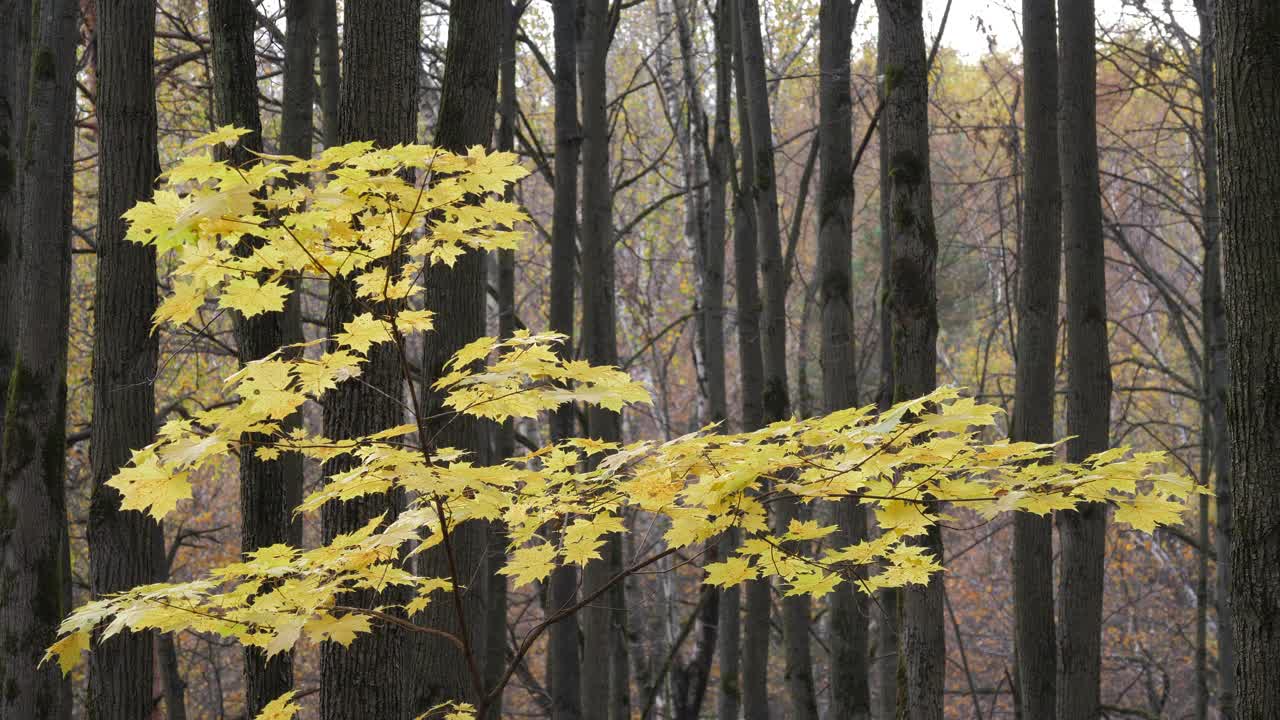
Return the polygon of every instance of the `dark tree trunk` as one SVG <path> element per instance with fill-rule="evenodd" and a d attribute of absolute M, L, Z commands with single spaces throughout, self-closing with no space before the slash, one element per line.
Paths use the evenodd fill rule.
<path fill-rule="evenodd" d="M 1217 112 L 1215 18 L 1215 0 L 1197 0 L 1196 7 L 1200 24 L 1200 90 L 1202 106 L 1204 251 L 1202 302 L 1205 330 L 1205 355 L 1208 367 L 1207 400 L 1211 432 L 1209 436 L 1216 495 L 1216 558 L 1218 669 L 1217 703 L 1221 720 L 1235 720 L 1235 657 L 1232 612 L 1230 597 L 1232 514 L 1231 491 L 1231 451 L 1227 413 L 1227 397 L 1230 382 L 1227 352 L 1228 339 L 1222 283 Z"/>
<path fill-rule="evenodd" d="M 209 21 L 212 44 L 211 63 L 215 102 L 214 115 L 218 124 L 230 124 L 251 130 L 230 153 L 220 148 L 220 153 L 237 166 L 251 165 L 257 160 L 251 151 L 262 152 L 263 143 L 257 96 L 256 50 L 253 39 L 256 23 L 255 9 L 249 0 L 209 0 Z M 296 453 L 288 453 L 277 460 L 260 460 L 251 449 L 260 438 L 250 435 L 240 456 L 241 552 L 246 553 L 278 543 L 301 546 L 301 525 L 292 513 L 302 497 L 302 460 Z M 301 338 L 297 300 L 291 297 L 284 311 L 245 318 L 235 312 L 233 319 L 239 362 L 256 361 Z M 246 712 L 256 716 L 267 703 L 293 688 L 293 652 L 282 652 L 268 660 L 261 648 L 245 647 L 243 676 L 246 690 Z M 295 96 L 297 67 L 290 67 L 291 56 L 286 54 L 285 92 Z M 284 130 L 298 133 L 296 114 L 287 96 L 284 105 Z M 258 240 L 245 237 L 236 252 L 251 253 Z M 288 23 L 288 54 L 294 43 L 295 23 Z"/>
<path fill-rule="evenodd" d="M 343 43 L 343 82 L 338 111 L 338 143 L 371 140 L 383 147 L 415 141 L 419 22 L 419 0 L 366 0 L 345 4 Z M 353 720 L 371 717 L 398 718 L 409 715 L 406 686 L 415 674 L 403 665 L 405 640 L 400 632 L 381 626 L 370 634 L 356 638 L 346 649 L 331 642 L 321 645 L 320 716 L 326 720 Z M 359 382 L 344 382 L 323 397 L 325 436 L 336 439 L 362 436 L 403 422 L 398 399 L 402 390 L 399 360 L 393 347 L 387 344 L 375 346 Z M 403 508 L 403 493 L 391 493 L 326 505 L 322 513 L 322 534 L 325 541 L 363 526 L 371 518 Z M 354 316 L 354 283 L 345 278 L 331 283 L 326 320 L 327 332 L 332 335 Z M 325 463 L 325 476 L 350 469 L 350 459 L 342 458 Z M 348 602 L 373 605 L 388 600 L 364 592 Z"/>
<path fill-rule="evenodd" d="M 481 0 L 450 4 L 448 43 L 435 144 L 451 152 L 463 152 L 471 146 L 491 147 L 497 101 L 497 82 L 506 0 Z M 464 650 L 438 637 L 425 636 L 414 641 L 418 647 L 414 696 L 409 710 L 421 713 L 444 701 L 477 702 L 483 715 L 479 672 L 485 634 L 481 631 L 484 601 L 483 592 L 462 590 L 460 606 L 450 602 L 431 603 L 417 621 L 464 639 Z M 485 254 L 471 250 L 460 257 L 452 268 L 438 266 L 426 271 L 426 306 L 442 320 L 424 343 L 426 418 L 442 413 L 444 396 L 428 390 L 444 373 L 444 366 L 460 348 L 485 334 Z M 472 522 L 452 527 L 450 542 L 420 555 L 418 573 L 430 577 L 448 577 L 456 572 L 461 586 L 481 588 L 487 583 L 486 525 Z M 458 415 L 430 429 L 439 446 L 465 449 L 481 462 L 487 461 L 492 422 Z"/>
<path fill-rule="evenodd" d="M 1280 684 L 1275 681 L 1280 658 L 1280 575 L 1275 571 L 1280 564 L 1280 450 L 1273 437 L 1280 420 L 1280 293 L 1275 292 L 1280 273 L 1280 208 L 1274 200 L 1280 192 L 1280 95 L 1276 92 L 1275 79 L 1280 70 L 1280 6 L 1263 0 L 1217 0 L 1216 29 L 1220 89 L 1217 120 L 1221 171 L 1222 234 L 1224 242 L 1225 294 L 1230 370 L 1230 394 L 1227 411 L 1231 444 L 1231 498 L 1234 503 L 1231 542 L 1231 606 L 1236 646 L 1236 717 L 1248 720 L 1272 717 L 1280 706 Z"/>
<path fill-rule="evenodd" d="M 170 632 L 156 637 L 156 657 L 159 668 L 162 695 L 164 699 L 166 720 L 186 720 L 185 692 L 186 684 L 181 674 L 174 636 Z"/>
<path fill-rule="evenodd" d="M 582 346 L 586 360 L 598 365 L 617 365 L 612 222 L 612 190 L 609 172 L 609 132 L 607 110 L 607 58 L 612 32 L 608 0 L 585 0 L 578 63 L 581 93 L 582 151 L 582 224 L 580 229 L 583 305 Z M 620 583 L 606 596 L 610 602 L 583 610 L 582 708 L 588 717 L 612 717 L 629 712 L 629 682 L 623 682 L 626 648 L 624 584 Z M 591 591 L 604 585 L 620 565 L 621 547 L 617 537 L 612 536 L 602 553 L 603 559 L 589 562 L 583 572 L 583 591 Z M 594 406 L 588 410 L 587 435 L 613 442 L 621 438 L 620 415 Z"/>
<path fill-rule="evenodd" d="M 340 52 L 337 11 L 337 0 L 318 0 L 318 7 L 313 10 L 317 15 L 317 52 L 318 58 L 320 102 L 322 114 L 322 127 L 325 147 L 331 147 L 340 143 L 339 134 L 339 111 L 341 87 Z"/>
<path fill-rule="evenodd" d="M 758 280 L 758 256 L 754 154 L 750 118 L 748 113 L 740 13 L 736 2 L 729 2 L 732 8 L 734 79 L 736 92 L 739 147 L 739 171 L 735 190 L 734 255 L 737 297 L 741 408 L 743 430 L 759 429 L 764 423 L 764 406 L 760 390 L 764 383 L 763 353 L 761 346 L 761 301 Z M 743 588 L 744 614 L 742 621 L 741 683 L 738 687 L 741 709 L 746 720 L 769 720 L 769 673 L 768 664 L 771 635 L 771 589 L 769 580 L 759 579 L 746 582 Z"/>
<path fill-rule="evenodd" d="M 1054 438 L 1055 380 L 1061 250 L 1061 201 L 1059 180 L 1057 122 L 1057 50 L 1054 0 L 1023 0 L 1024 113 L 1026 133 L 1023 224 L 1019 254 L 1018 314 L 1015 391 L 1011 433 L 1013 441 L 1052 442 Z M 1017 512 L 1014 517 L 1013 570 L 1019 697 L 1024 717 L 1054 720 L 1057 652 L 1054 615 L 1052 517 Z"/>
<path fill-rule="evenodd" d="M 702 423 L 722 423 L 727 416 L 724 349 L 725 165 L 721 157 L 727 154 L 728 135 L 716 138 L 714 147 L 710 143 L 695 61 L 696 3 L 676 0 L 673 7 L 680 49 L 683 87 L 685 95 L 690 158 L 686 160 L 686 186 L 705 183 L 705 189 L 689 188 L 695 195 L 686 195 L 686 233 L 694 243 L 694 258 L 698 278 L 697 357 L 700 361 L 699 386 L 703 407 Z M 693 653 L 686 662 L 679 662 L 671 669 L 676 720 L 697 720 L 701 713 L 715 655 L 719 622 L 720 588 L 704 584 L 699 588 Z M 728 123 L 727 106 L 721 107 L 720 95 L 727 97 L 727 82 L 717 86 L 717 119 Z M 704 562 L 715 562 L 719 557 L 719 538 L 708 541 L 704 557 Z"/>
<path fill-rule="evenodd" d="M 0 448 L 0 572 L 4 585 L 0 598 L 0 709 L 2 717 L 65 720 L 71 713 L 71 687 L 55 663 L 39 664 L 46 648 L 57 638 L 57 626 L 71 606 L 71 577 L 65 494 L 65 445 L 66 369 L 70 284 L 73 133 L 78 5 L 72 0 L 37 4 L 31 27 L 30 81 L 24 116 L 42 119 L 25 127 L 21 145 L 26 151 L 9 179 L 31 190 L 22 203 L 17 234 L 9 238 L 19 274 L 1 280 L 21 282 L 2 312 L 17 321 Z M 13 72 L 29 65 L 20 59 Z"/>
<path fill-rule="evenodd" d="M 878 340 L 879 344 L 879 385 L 877 391 L 877 406 L 884 411 L 893 405 L 894 381 L 892 326 L 892 315 L 889 300 L 889 279 L 891 272 L 891 196 L 889 174 L 890 166 L 885 126 L 882 121 L 877 127 L 879 171 L 880 283 Z M 899 624 L 900 591 L 896 588 L 886 588 L 880 591 L 876 604 L 879 623 L 877 630 L 877 684 L 880 696 L 877 709 L 880 720 L 891 720 L 897 717 L 898 698 Z M 877 69 L 882 81 L 878 91 L 880 104 L 886 101 L 887 84 L 883 70 L 885 57 L 884 30 L 882 26 L 878 28 Z"/>
<path fill-rule="evenodd" d="M 580 133 L 578 118 L 577 26 L 579 9 L 577 0 L 564 0 L 553 4 L 555 56 L 555 155 L 553 213 L 551 249 L 549 328 L 568 337 L 560 351 L 567 357 L 573 354 L 577 252 L 575 241 L 577 222 Z M 553 720 L 577 720 L 583 716 L 581 665 L 579 653 L 579 621 L 574 613 L 550 628 L 548 642 L 548 680 L 552 703 Z M 565 564 L 553 570 L 548 587 L 547 608 L 552 612 L 571 605 L 575 601 L 580 574 L 576 566 Z M 554 442 L 574 436 L 575 407 L 566 404 L 551 416 L 551 436 Z"/>
<path fill-rule="evenodd" d="M 1068 459 L 1075 462 L 1108 447 L 1111 382 L 1107 347 L 1105 265 L 1102 228 L 1096 130 L 1096 66 L 1094 42 L 1095 13 L 1092 0 L 1083 0 L 1060 7 L 1060 74 L 1059 127 L 1062 187 L 1062 226 L 1065 250 L 1066 322 L 1068 379 L 1067 407 Z M 1058 720 L 1094 720 L 1100 711 L 1101 634 L 1106 513 L 1104 505 L 1086 505 L 1078 511 L 1057 513 L 1061 558 L 1058 606 Z"/>
<path fill-rule="evenodd" d="M 851 285 L 852 257 L 852 224 L 854 193 L 852 157 L 851 35 L 855 13 L 849 0 L 823 0 L 819 18 L 820 62 L 819 132 L 820 171 L 818 201 L 818 290 L 822 325 L 821 352 L 824 410 L 832 412 L 857 405 Z M 839 585 L 830 597 L 829 643 L 830 657 L 831 717 L 865 720 L 870 714 L 867 607 L 852 580 Z M 862 506 L 850 498 L 834 506 L 834 519 L 840 528 L 833 542 L 852 546 L 866 538 L 866 517 Z"/>
<path fill-rule="evenodd" d="M 286 36 L 281 128 L 279 145 L 281 153 L 305 158 L 310 157 L 313 143 L 313 109 L 316 93 L 315 70 L 316 66 L 317 30 L 320 13 L 314 0 L 286 0 Z"/>
<path fill-rule="evenodd" d="M 888 92 L 883 115 L 890 192 L 888 302 L 892 323 L 893 399 L 899 401 L 915 398 L 932 391 L 936 385 L 936 346 L 937 324 L 936 274 L 937 245 L 932 206 L 928 136 L 928 79 L 920 0 L 878 0 L 883 57 L 881 61 Z M 901 591 L 900 666 L 899 712 L 912 720 L 939 720 L 942 716 L 946 658 L 943 607 L 944 588 L 942 574 L 935 574 L 926 586 L 911 586 Z M 943 557 L 941 531 L 935 524 L 922 542 L 941 563 Z"/>
<path fill-rule="evenodd" d="M 498 572 L 505 565 L 507 538 L 506 525 L 500 522 L 489 523 L 484 623 L 483 687 L 487 692 L 499 684 L 507 665 L 507 605 L 508 589 L 506 576 Z M 499 77 L 499 123 L 496 138 L 496 150 L 504 152 L 513 152 L 517 117 L 516 63 L 517 59 L 516 45 L 520 19 L 528 4 L 525 0 L 504 0 Z M 515 253 L 511 250 L 500 250 L 490 261 L 497 292 L 497 314 L 499 337 L 511 338 L 517 329 L 515 311 Z M 516 456 L 515 420 L 508 418 L 493 435 L 494 462 Z M 502 717 L 503 693 L 499 692 L 489 702 L 487 720 L 497 720 Z M 508 188 L 505 200 L 515 201 L 514 189 Z"/>
<path fill-rule="evenodd" d="M 763 388 L 764 418 L 766 422 L 785 420 L 790 414 L 787 379 L 786 322 L 786 279 L 782 252 L 769 100 L 759 5 L 756 0 L 744 0 L 740 4 L 745 95 L 754 155 L 754 187 L 756 206 L 756 228 L 764 299 L 762 328 Z M 808 594 L 783 598 L 781 602 L 785 657 L 785 677 L 791 701 L 791 716 L 800 720 L 817 720 L 817 706 L 810 647 L 810 599 Z M 786 499 L 776 505 L 775 525 L 783 530 L 799 515 L 799 505 L 796 499 Z"/>
<path fill-rule="evenodd" d="M 147 3 L 104 0 L 98 2 L 97 54 L 99 183 L 94 342 L 92 373 L 94 391 L 91 454 L 93 485 L 88 527 L 91 590 L 96 597 L 155 581 L 162 567 L 163 541 L 160 525 L 144 513 L 120 510 L 120 493 L 104 484 L 129 460 L 132 450 L 148 445 L 154 437 L 154 385 L 158 348 L 150 323 L 157 300 L 155 249 L 126 241 L 123 213 L 151 196 L 159 168 L 156 145 L 157 125 L 153 76 L 154 5 Z M 153 707 L 153 633 L 122 633 L 96 647 L 90 658 L 88 716 L 96 720 L 134 720 L 146 716 Z"/>
<path fill-rule="evenodd" d="M 730 122 L 732 87 L 732 50 L 731 35 L 734 27 L 728 0 L 717 0 L 712 19 L 714 27 L 714 62 L 716 89 L 711 155 L 708 159 L 708 232 L 705 269 L 702 280 L 704 285 L 703 311 L 706 315 L 706 339 L 703 353 L 708 357 L 706 375 L 711 421 L 727 422 L 725 351 L 725 308 L 724 294 L 728 199 L 727 188 L 734 171 Z M 720 718 L 738 718 L 741 699 L 739 680 L 740 652 L 740 587 L 721 588 L 715 621 L 717 627 L 715 652 L 718 656 L 717 709 Z M 719 540 L 718 557 L 726 558 L 733 549 L 735 532 L 730 531 Z"/>
<path fill-rule="evenodd" d="M 20 314 L 17 310 L 19 285 L 18 279 L 21 214 L 21 142 L 25 120 L 30 53 L 30 3 L 26 0 L 1 0 L 0 16 L 7 19 L 5 27 L 0 31 L 0 398 L 8 398 L 7 385 L 11 374 Z M 0 439 L 4 431 L 4 413 L 0 411 Z"/>

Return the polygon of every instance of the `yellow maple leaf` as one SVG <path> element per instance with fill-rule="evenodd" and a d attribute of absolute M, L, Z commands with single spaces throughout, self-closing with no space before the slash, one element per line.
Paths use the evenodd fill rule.
<path fill-rule="evenodd" d="M 223 288 L 219 298 L 219 307 L 237 310 L 247 318 L 266 312 L 278 312 L 283 310 L 285 301 L 291 291 L 287 286 L 274 282 L 260 283 L 252 277 L 246 276 L 229 281 Z"/>
<path fill-rule="evenodd" d="M 65 677 L 81 661 L 83 652 L 88 651 L 90 642 L 90 633 L 86 631 L 77 631 L 65 635 L 47 649 L 40 664 L 42 664 L 52 658 L 56 658 L 62 673 Z"/>
<path fill-rule="evenodd" d="M 759 575 L 759 571 L 746 557 L 729 557 L 726 561 L 708 564 L 703 568 L 706 573 L 704 583 L 723 587 L 727 587 L 737 585 L 747 580 L 755 579 Z"/>
<path fill-rule="evenodd" d="M 512 577 L 517 587 L 526 585 L 534 581 L 543 579 L 553 570 L 556 553 L 556 548 L 548 542 L 536 545 L 521 547 L 512 552 L 506 564 L 499 572 Z"/>
<path fill-rule="evenodd" d="M 354 640 L 357 634 L 370 632 L 371 628 L 369 620 L 366 616 L 357 614 L 348 614 L 336 617 L 326 613 L 307 622 L 304 629 L 312 639 L 317 641 L 326 640 L 332 641 L 346 647 Z"/>
<path fill-rule="evenodd" d="M 302 708 L 293 702 L 297 691 L 289 691 L 267 704 L 257 716 L 255 720 L 292 720 Z"/>

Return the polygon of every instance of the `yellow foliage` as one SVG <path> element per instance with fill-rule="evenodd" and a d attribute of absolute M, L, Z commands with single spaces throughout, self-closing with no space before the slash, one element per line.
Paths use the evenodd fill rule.
<path fill-rule="evenodd" d="M 462 522 L 501 520 L 511 539 L 504 573 L 518 586 L 545 579 L 559 564 L 585 564 L 598 556 L 608 534 L 625 532 L 627 512 L 646 511 L 661 520 L 667 551 L 713 540 L 732 527 L 744 536 L 734 553 L 706 566 L 706 582 L 726 586 L 757 578 L 779 578 L 789 595 L 824 595 L 846 581 L 865 591 L 927 581 L 942 565 L 912 540 L 939 521 L 931 499 L 962 505 L 988 517 L 1008 510 L 1044 513 L 1094 501 L 1112 504 L 1116 520 L 1144 530 L 1179 521 L 1187 497 L 1205 491 L 1184 477 L 1163 471 L 1164 456 L 1117 449 L 1076 464 L 1052 464 L 1053 445 L 986 441 L 1000 411 L 947 387 L 885 410 L 856 408 L 736 434 L 695 433 L 664 442 L 610 443 L 574 438 L 486 468 L 450 448 L 433 447 L 422 408 L 408 406 L 406 421 L 366 436 L 337 442 L 282 421 L 344 382 L 357 382 L 374 346 L 391 344 L 403 353 L 406 334 L 432 331 L 438 319 L 401 301 L 419 292 L 427 264 L 450 264 L 464 252 L 512 247 L 523 212 L 493 196 L 526 174 L 512 155 L 473 148 L 462 155 L 415 144 L 377 150 L 368 142 L 327 149 L 313 160 L 265 156 L 248 170 L 231 168 L 198 151 L 168 171 L 169 187 L 127 213 L 130 239 L 176 254 L 173 292 L 156 313 L 156 323 L 183 324 L 195 318 L 208 302 L 248 315 L 281 310 L 298 277 L 352 278 L 358 288 L 357 315 L 308 357 L 302 344 L 248 364 L 225 379 L 231 403 L 170 423 L 109 482 L 123 497 L 122 506 L 163 518 L 191 493 L 190 479 L 206 466 L 238 453 L 249 432 L 259 458 L 294 452 L 321 461 L 344 455 L 352 461 L 302 502 L 298 512 L 318 512 L 325 504 L 400 489 L 412 498 L 406 508 L 311 550 L 271 545 L 192 581 L 146 585 L 81 605 L 62 623 L 60 639 L 47 652 L 68 672 L 97 629 L 105 638 L 124 630 L 195 631 L 282 653 L 303 637 L 346 645 L 387 616 L 409 617 L 426 606 L 436 591 L 454 592 L 467 578 L 418 577 L 408 558 L 440 543 Z M 586 403 L 614 410 L 649 401 L 647 391 L 621 370 L 561 358 L 562 335 L 521 331 L 509 339 L 480 338 L 459 351 L 434 383 L 447 411 L 496 421 L 535 417 L 568 403 Z M 833 526 L 798 520 L 778 534 L 769 528 L 768 504 L 791 496 L 809 504 L 855 501 L 872 509 L 882 533 L 875 539 L 840 547 Z M 376 615 L 346 608 L 341 599 L 356 590 L 379 590 L 402 587 L 403 606 L 381 608 Z M 270 704 L 259 718 L 292 718 L 298 709 L 289 694 Z M 235 142 L 242 130 L 223 127 L 197 140 L 196 147 Z M 653 561 L 656 534 L 637 543 L 631 570 Z M 303 173 L 322 175 L 315 188 L 279 185 L 276 179 Z M 249 254 L 231 252 L 247 234 L 261 240 Z M 471 709 L 456 705 L 446 717 L 471 717 Z"/>

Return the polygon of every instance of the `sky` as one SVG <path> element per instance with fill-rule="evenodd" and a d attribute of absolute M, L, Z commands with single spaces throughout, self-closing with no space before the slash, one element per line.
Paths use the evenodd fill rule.
<path fill-rule="evenodd" d="M 988 50 L 989 38 L 994 39 L 997 51 L 1016 51 L 1021 47 L 1019 26 L 1021 10 L 1021 0 L 952 0 L 952 7 L 943 38 L 943 45 L 955 49 L 965 57 L 976 58 Z M 1108 25 L 1123 17 L 1135 18 L 1134 0 L 1094 0 L 1101 24 Z M 924 0 L 926 42 L 931 42 L 945 9 L 946 0 Z M 1181 25 L 1191 32 L 1198 32 L 1198 23 L 1191 0 L 1170 0 L 1173 11 Z M 864 0 L 858 33 L 861 39 L 870 40 L 874 38 L 874 1 Z M 1165 0 L 1147 0 L 1148 5 L 1155 8 L 1163 7 Z M 1081 0 L 1059 0 L 1064 3 Z"/>

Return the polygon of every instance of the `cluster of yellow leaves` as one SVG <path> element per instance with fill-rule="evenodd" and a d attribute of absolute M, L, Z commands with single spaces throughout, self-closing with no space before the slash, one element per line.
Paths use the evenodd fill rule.
<path fill-rule="evenodd" d="M 1162 471 L 1163 455 L 1108 451 L 1079 464 L 1053 463 L 1054 445 L 990 441 L 998 410 L 947 388 L 881 412 L 866 406 L 736 434 L 695 433 L 665 442 L 607 443 L 579 437 L 486 467 L 454 449 L 435 447 L 428 420 L 408 406 L 405 423 L 351 440 L 334 441 L 284 421 L 343 382 L 357 382 L 373 347 L 390 343 L 403 350 L 406 335 L 431 331 L 437 318 L 405 301 L 421 293 L 424 266 L 452 263 L 462 252 L 512 247 L 521 212 L 491 196 L 525 174 L 506 153 L 456 155 L 422 145 L 379 149 L 359 142 L 327 150 L 312 161 L 267 155 L 249 168 L 232 167 L 197 152 L 166 173 L 169 187 L 128 213 L 131 238 L 174 253 L 179 260 L 171 294 L 157 310 L 156 323 L 189 324 L 212 302 L 247 316 L 282 308 L 298 277 L 350 278 L 357 289 L 359 313 L 325 342 L 302 343 L 246 365 L 225 380 L 232 403 L 169 422 L 109 483 L 121 492 L 124 506 L 162 518 L 192 493 L 190 481 L 205 464 L 248 451 L 267 461 L 292 452 L 321 463 L 343 455 L 349 460 L 301 503 L 297 512 L 314 513 L 327 504 L 398 490 L 411 499 L 405 508 L 311 550 L 279 545 L 263 548 L 191 582 L 151 584 L 89 602 L 68 616 L 50 653 L 66 671 L 76 663 L 96 629 L 106 638 L 125 630 L 199 631 L 262 648 L 270 655 L 289 650 L 302 638 L 345 645 L 377 623 L 414 616 L 440 591 L 453 592 L 461 579 L 418 576 L 410 558 L 441 543 L 461 522 L 501 521 L 511 539 L 504 573 L 520 586 L 545 579 L 556 566 L 597 560 L 609 534 L 628 532 L 627 517 L 651 526 L 635 528 L 633 566 L 663 552 L 710 542 L 732 527 L 745 537 L 730 556 L 705 566 L 707 583 L 726 586 L 757 578 L 779 578 L 788 594 L 824 595 L 845 581 L 865 590 L 924 582 L 941 564 L 912 540 L 945 519 L 938 507 L 967 507 L 987 518 L 1009 511 L 1046 513 L 1086 502 L 1110 503 L 1118 520 L 1143 530 L 1179 520 L 1187 497 L 1201 490 L 1188 478 Z M 457 353 L 434 384 L 448 411 L 496 421 L 534 417 L 573 401 L 614 409 L 648 401 L 648 394 L 622 371 L 564 359 L 555 351 L 562 335 L 521 333 L 507 340 L 480 338 Z M 771 530 L 769 505 L 780 500 L 814 506 L 853 500 L 870 508 L 880 531 L 872 540 L 842 545 L 836 527 L 802 520 Z M 375 611 L 344 606 L 349 592 L 391 590 L 387 604 Z M 291 695 L 271 703 L 260 718 L 291 718 L 298 711 Z M 197 148 L 235 140 L 241 131 L 224 127 L 197 141 Z M 283 180 L 304 173 L 324 174 L 312 189 Z M 468 718 L 469 708 L 457 706 L 450 717 Z"/>

